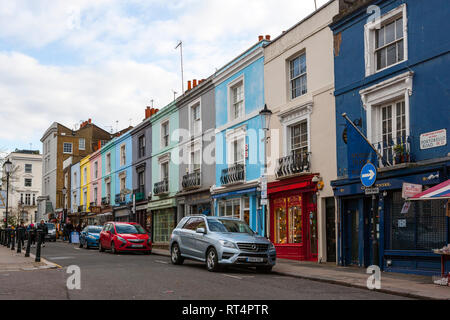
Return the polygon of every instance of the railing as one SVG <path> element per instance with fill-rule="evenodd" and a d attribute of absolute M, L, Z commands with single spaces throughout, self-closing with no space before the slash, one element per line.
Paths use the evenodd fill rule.
<path fill-rule="evenodd" d="M 135 197 L 135 201 L 141 201 L 145 200 L 145 186 L 141 186 L 137 189 L 135 189 L 133 193 L 134 193 Z"/>
<path fill-rule="evenodd" d="M 222 169 L 221 181 L 222 185 L 227 185 L 239 183 L 245 181 L 245 165 L 243 164 L 236 164 L 226 169 Z"/>
<path fill-rule="evenodd" d="M 168 180 L 164 180 L 160 182 L 159 182 L 154 185 L 154 189 L 153 192 L 155 195 L 159 195 L 166 194 L 169 192 L 169 184 Z"/>
<path fill-rule="evenodd" d="M 85 205 L 81 205 L 79 206 L 78 207 L 78 213 L 85 212 L 86 210 L 86 206 Z"/>
<path fill-rule="evenodd" d="M 411 151 L 411 137 L 407 136 L 401 136 L 403 137 L 398 137 L 392 140 L 385 141 L 374 143 L 374 146 L 383 157 L 384 158 L 379 160 L 379 167 L 385 167 L 388 162 L 392 165 L 396 165 L 404 163 L 408 163 L 413 162 Z"/>
<path fill-rule="evenodd" d="M 110 198 L 108 195 L 107 197 L 103 197 L 102 200 L 102 205 L 106 206 L 110 204 Z"/>
<path fill-rule="evenodd" d="M 121 205 L 126 204 L 126 195 L 121 193 L 115 195 L 115 201 L 116 205 Z"/>
<path fill-rule="evenodd" d="M 306 172 L 309 172 L 310 168 L 310 153 L 306 153 L 294 154 L 294 153 L 286 157 L 280 158 L 278 161 L 278 165 L 276 170 L 276 174 L 277 178 L 282 178 L 291 176 Z"/>
<path fill-rule="evenodd" d="M 183 176 L 182 181 L 182 185 L 183 189 L 190 189 L 197 188 L 201 186 L 201 172 L 199 171 L 195 171 L 197 172 L 189 173 Z"/>
<path fill-rule="evenodd" d="M 92 208 L 92 207 L 96 207 L 97 205 L 97 203 L 95 202 L 91 202 L 89 207 Z"/>

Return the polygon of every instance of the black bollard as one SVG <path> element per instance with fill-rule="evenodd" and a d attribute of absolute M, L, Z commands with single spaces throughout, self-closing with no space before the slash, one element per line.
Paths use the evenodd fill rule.
<path fill-rule="evenodd" d="M 37 241 L 36 255 L 35 262 L 40 262 L 41 260 L 41 248 L 42 238 L 41 240 L 42 233 L 43 232 L 39 231 L 37 233 L 38 243 Z"/>
<path fill-rule="evenodd" d="M 28 234 L 27 245 L 25 256 L 26 257 L 30 257 L 31 243 L 31 235 L 29 230 L 27 233 Z"/>
<path fill-rule="evenodd" d="M 16 239 L 15 235 L 16 231 L 15 233 L 16 230 L 11 230 L 11 250 L 15 250 L 15 245 Z"/>
<path fill-rule="evenodd" d="M 17 253 L 21 253 L 22 249 L 22 228 L 19 227 L 16 232 L 17 234 Z"/>
<path fill-rule="evenodd" d="M 7 240 L 6 238 L 7 242 L 7 248 L 10 248 L 11 238 L 10 232 L 10 228 L 8 228 L 6 232 Z"/>

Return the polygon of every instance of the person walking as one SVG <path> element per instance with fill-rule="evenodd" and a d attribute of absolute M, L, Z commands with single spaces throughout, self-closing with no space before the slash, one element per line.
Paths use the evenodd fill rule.
<path fill-rule="evenodd" d="M 42 247 L 45 247 L 45 237 L 48 233 L 48 228 L 43 219 L 40 223 L 37 227 L 38 237 L 40 234 L 41 238 L 41 241 Z"/>
<path fill-rule="evenodd" d="M 65 224 L 67 225 L 65 226 L 68 239 L 69 243 L 72 243 L 71 238 L 71 233 L 72 233 L 74 228 L 72 223 L 71 222 L 70 220 L 69 223 Z"/>
<path fill-rule="evenodd" d="M 28 228 L 28 234 L 30 238 L 30 241 L 31 247 L 34 247 L 36 243 L 36 228 L 34 224 L 32 223 L 31 223 Z"/>

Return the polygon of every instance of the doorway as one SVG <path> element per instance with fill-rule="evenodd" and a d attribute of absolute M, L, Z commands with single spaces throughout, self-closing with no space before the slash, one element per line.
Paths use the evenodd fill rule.
<path fill-rule="evenodd" d="M 344 229 L 344 251 L 345 265 L 360 265 L 359 242 L 359 235 L 360 217 L 359 200 L 348 200 L 344 202 L 344 210 L 343 214 L 345 231 Z"/>
<path fill-rule="evenodd" d="M 335 207 L 335 198 L 325 198 L 326 218 L 326 242 L 327 258 L 327 262 L 336 262 L 336 240 Z"/>

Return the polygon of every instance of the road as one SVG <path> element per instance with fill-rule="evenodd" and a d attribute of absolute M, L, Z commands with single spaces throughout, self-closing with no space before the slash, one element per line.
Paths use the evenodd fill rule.
<path fill-rule="evenodd" d="M 271 274 L 260 274 L 253 270 L 239 269 L 230 269 L 217 273 L 209 273 L 203 264 L 187 261 L 181 266 L 171 265 L 169 257 L 153 255 L 127 254 L 114 255 L 108 252 L 100 253 L 96 249 L 86 250 L 67 243 L 58 242 L 47 244 L 43 251 L 44 258 L 61 266 L 59 269 L 23 272 L 0 273 L 0 299 L 64 299 L 74 300 L 85 299 L 128 300 L 132 299 L 193 300 L 301 300 L 320 299 L 333 300 L 348 299 L 352 300 L 405 299 L 401 297 L 360 289 Z M 68 277 L 67 268 L 72 265 L 80 266 L 81 274 L 81 290 L 69 290 L 66 285 Z"/>

